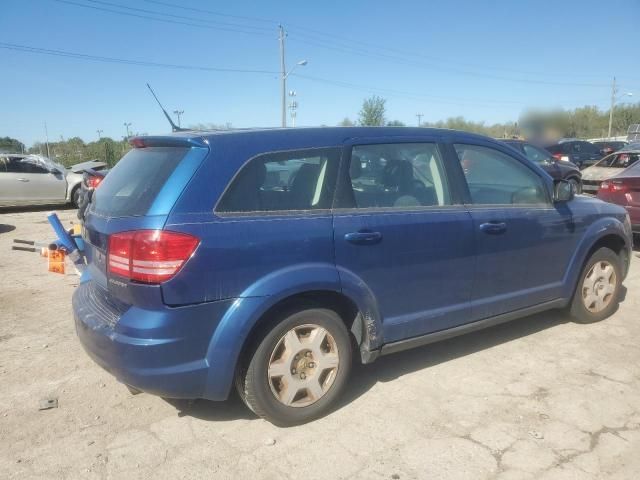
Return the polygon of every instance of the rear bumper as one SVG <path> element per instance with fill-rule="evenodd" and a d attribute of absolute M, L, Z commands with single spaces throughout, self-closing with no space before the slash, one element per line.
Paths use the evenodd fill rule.
<path fill-rule="evenodd" d="M 210 366 L 216 359 L 208 358 L 210 341 L 218 324 L 233 301 L 229 300 L 176 308 L 161 306 L 156 311 L 119 304 L 107 295 L 105 291 L 91 281 L 79 285 L 73 296 L 73 308 L 76 331 L 82 345 L 91 358 L 120 381 L 146 392 L 169 398 L 208 398 L 214 400 L 224 400 L 220 393 L 229 391 L 229 378 L 210 378 Z"/>

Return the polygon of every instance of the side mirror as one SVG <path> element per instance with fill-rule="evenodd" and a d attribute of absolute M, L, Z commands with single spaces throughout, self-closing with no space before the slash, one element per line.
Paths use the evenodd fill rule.
<path fill-rule="evenodd" d="M 554 191 L 553 198 L 554 202 L 567 202 L 573 199 L 575 195 L 575 188 L 573 184 L 566 180 L 555 180 L 554 183 Z"/>

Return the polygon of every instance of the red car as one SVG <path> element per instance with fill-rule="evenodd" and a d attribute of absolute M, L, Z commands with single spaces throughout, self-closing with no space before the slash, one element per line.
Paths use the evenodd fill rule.
<path fill-rule="evenodd" d="M 597 195 L 598 198 L 605 201 L 623 206 L 628 212 L 630 217 L 633 233 L 639 236 L 640 232 L 640 161 L 633 164 L 615 176 L 601 183 Z"/>

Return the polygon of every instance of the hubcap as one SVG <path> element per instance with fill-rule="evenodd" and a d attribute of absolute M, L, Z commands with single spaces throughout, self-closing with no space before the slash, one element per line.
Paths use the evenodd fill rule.
<path fill-rule="evenodd" d="M 307 324 L 295 327 L 287 332 L 278 342 L 271 355 L 268 368 L 268 379 L 272 393 L 283 404 L 293 407 L 304 407 L 313 404 L 326 394 L 333 384 L 339 367 L 339 354 L 336 342 L 331 334 L 324 328 L 314 324 Z"/>
<path fill-rule="evenodd" d="M 587 310 L 593 313 L 598 313 L 606 308 L 611 303 L 616 286 L 616 275 L 614 267 L 608 261 L 599 261 L 591 267 L 584 280 L 582 288 L 582 296 L 583 302 Z"/>

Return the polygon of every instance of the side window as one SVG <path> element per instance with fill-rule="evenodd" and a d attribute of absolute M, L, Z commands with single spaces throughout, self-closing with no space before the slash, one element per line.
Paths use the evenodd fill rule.
<path fill-rule="evenodd" d="M 524 144 L 523 147 L 525 154 L 527 158 L 536 163 L 540 164 L 544 164 L 548 162 L 550 158 L 549 154 L 543 150 L 539 148 L 529 144 Z"/>
<path fill-rule="evenodd" d="M 547 204 L 547 197 L 542 179 L 519 161 L 495 149 L 476 145 L 455 144 L 455 148 L 464 172 L 473 204 L 496 205 L 527 204 Z"/>
<path fill-rule="evenodd" d="M 234 178 L 218 204 L 216 212 L 246 212 L 297 211 L 327 209 L 331 209 L 341 149 L 332 148 L 272 153 L 261 155 L 250 160 Z"/>
<path fill-rule="evenodd" d="M 14 173 L 40 173 L 45 174 L 49 171 L 28 158 L 20 157 L 7 157 L 6 166 L 7 172 Z"/>
<path fill-rule="evenodd" d="M 441 157 L 435 143 L 404 143 L 400 144 L 382 144 L 353 146 L 349 174 L 350 193 L 352 197 L 345 206 L 353 206 L 357 208 L 399 208 L 446 205 L 451 204 L 449 188 L 447 184 Z"/>

